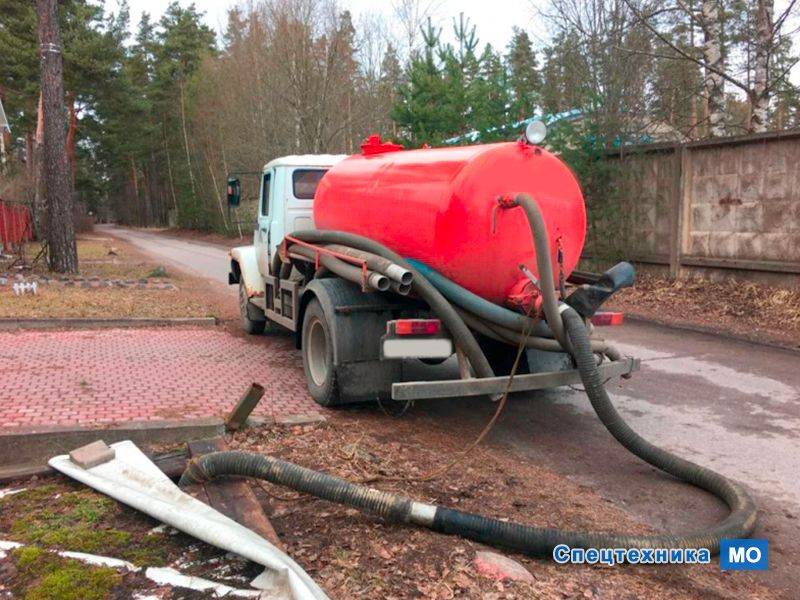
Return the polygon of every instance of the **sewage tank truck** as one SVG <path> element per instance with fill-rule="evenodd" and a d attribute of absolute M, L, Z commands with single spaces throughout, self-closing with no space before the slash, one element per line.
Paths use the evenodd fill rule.
<path fill-rule="evenodd" d="M 229 282 L 238 285 L 242 323 L 250 334 L 281 326 L 295 333 L 311 397 L 324 406 L 379 399 L 410 400 L 436 397 L 501 394 L 506 389 L 512 365 L 518 362 L 510 390 L 521 391 L 577 383 L 580 379 L 571 356 L 563 350 L 564 328 L 552 323 L 560 306 L 572 306 L 588 324 L 603 301 L 614 291 L 632 282 L 633 268 L 624 262 L 600 277 L 573 276 L 585 239 L 586 215 L 582 192 L 572 172 L 557 156 L 524 138 L 514 142 L 457 147 L 406 150 L 375 135 L 365 140 L 358 155 L 284 156 L 266 164 L 261 175 L 259 207 L 253 245 L 232 249 Z M 592 333 L 592 345 L 604 378 L 630 374 L 639 364 L 633 359 L 624 359 Z M 229 202 L 239 204 L 241 182 L 231 177 L 228 183 Z M 427 369 L 423 366 L 445 362 L 445 368 Z M 525 348 L 519 361 L 515 361 L 518 347 Z"/>

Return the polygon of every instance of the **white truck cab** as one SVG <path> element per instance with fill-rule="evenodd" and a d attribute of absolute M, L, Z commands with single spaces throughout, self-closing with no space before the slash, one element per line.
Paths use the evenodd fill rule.
<path fill-rule="evenodd" d="M 292 155 L 276 158 L 264 165 L 261 173 L 256 226 L 252 245 L 231 248 L 231 277 L 237 277 L 240 288 L 240 301 L 246 329 L 253 333 L 264 327 L 265 295 L 265 278 L 269 276 L 270 263 L 285 235 L 294 231 L 313 229 L 313 201 L 318 183 L 329 168 L 344 159 L 348 155 Z M 232 192 L 229 180 L 229 198 Z M 248 313 L 252 322 L 248 323 Z"/>

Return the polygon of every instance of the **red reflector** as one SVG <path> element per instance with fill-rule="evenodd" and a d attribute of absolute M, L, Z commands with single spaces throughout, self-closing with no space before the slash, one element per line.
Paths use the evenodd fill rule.
<path fill-rule="evenodd" d="M 440 320 L 436 319 L 403 319 L 395 321 L 395 333 L 398 335 L 433 335 L 439 333 L 441 326 Z"/>
<path fill-rule="evenodd" d="M 614 326 L 623 324 L 624 314 L 620 312 L 597 312 L 591 319 L 592 324 L 596 326 Z"/>

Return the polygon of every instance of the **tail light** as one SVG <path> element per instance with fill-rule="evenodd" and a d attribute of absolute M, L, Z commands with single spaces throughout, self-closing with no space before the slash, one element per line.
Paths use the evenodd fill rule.
<path fill-rule="evenodd" d="M 441 321 L 437 319 L 402 319 L 394 321 L 394 331 L 396 335 L 433 335 L 438 334 L 441 330 Z"/>
<path fill-rule="evenodd" d="M 614 326 L 623 324 L 624 316 L 622 312 L 596 312 L 591 318 L 592 324 L 596 326 Z"/>

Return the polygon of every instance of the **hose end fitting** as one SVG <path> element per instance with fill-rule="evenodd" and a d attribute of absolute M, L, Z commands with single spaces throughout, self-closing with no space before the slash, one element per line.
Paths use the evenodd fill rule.
<path fill-rule="evenodd" d="M 497 203 L 500 208 L 512 208 L 520 205 L 516 195 L 499 195 L 497 198 Z"/>

